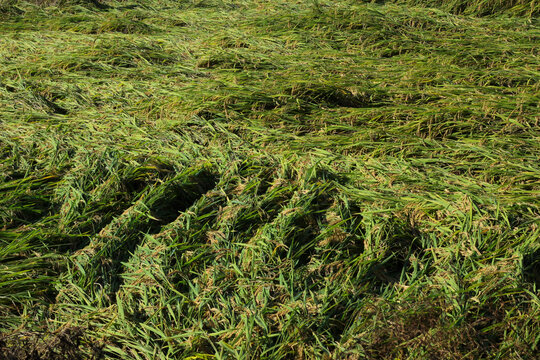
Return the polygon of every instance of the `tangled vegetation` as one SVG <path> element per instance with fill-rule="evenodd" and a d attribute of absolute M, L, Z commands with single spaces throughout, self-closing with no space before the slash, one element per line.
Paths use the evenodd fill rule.
<path fill-rule="evenodd" d="M 56 0 L 0 1 L 0 359 L 481 359 L 528 359 L 538 352 L 540 337 L 540 33 L 537 0 L 358 1 L 166 0 L 132 1 Z"/>

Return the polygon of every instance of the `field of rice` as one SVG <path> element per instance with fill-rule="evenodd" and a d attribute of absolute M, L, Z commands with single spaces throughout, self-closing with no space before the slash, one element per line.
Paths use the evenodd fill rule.
<path fill-rule="evenodd" d="M 128 359 L 536 359 L 540 343 L 540 0 L 397 0 L 389 1 L 331 0 L 0 0 L 0 360 Z"/>

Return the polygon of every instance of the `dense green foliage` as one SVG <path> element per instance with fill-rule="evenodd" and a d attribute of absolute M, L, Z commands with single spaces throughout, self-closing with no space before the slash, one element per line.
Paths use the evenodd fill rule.
<path fill-rule="evenodd" d="M 512 1 L 510 9 L 497 8 L 498 1 L 469 2 L 467 9 L 408 7 L 413 1 L 375 3 L 356 1 L 159 0 L 132 2 L 54 1 L 0 1 L 0 359 L 120 358 L 125 359 L 208 358 L 299 359 L 424 359 L 533 358 L 540 342 L 540 77 L 538 1 Z M 430 7 L 432 2 L 414 1 Z"/>
<path fill-rule="evenodd" d="M 534 0 L 452 0 L 388 0 L 399 4 L 419 6 L 440 8 L 455 14 L 470 14 L 480 16 L 484 16 L 503 13 L 515 15 L 530 16 L 538 16 L 540 13 L 540 0 Z"/>

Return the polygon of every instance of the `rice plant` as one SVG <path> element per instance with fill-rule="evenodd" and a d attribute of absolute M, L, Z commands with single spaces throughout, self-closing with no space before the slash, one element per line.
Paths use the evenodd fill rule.
<path fill-rule="evenodd" d="M 309 1 L 198 0 L 180 1 L 18 1 L 0 1 L 0 341 L 0 359 L 478 359 L 527 359 L 537 354 L 540 337 L 539 266 L 540 248 L 540 68 L 537 1 Z"/>

